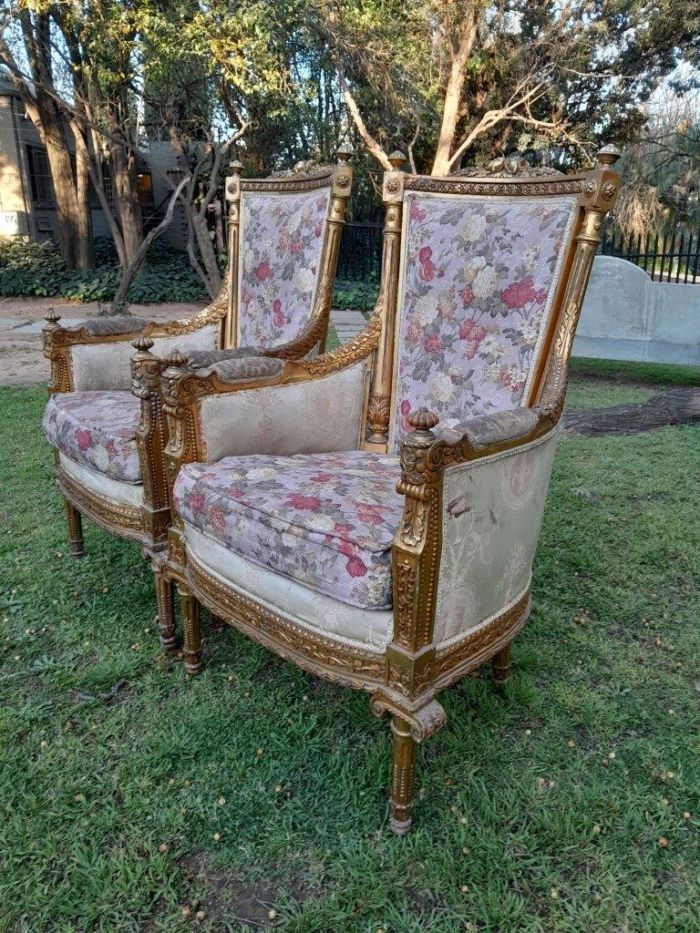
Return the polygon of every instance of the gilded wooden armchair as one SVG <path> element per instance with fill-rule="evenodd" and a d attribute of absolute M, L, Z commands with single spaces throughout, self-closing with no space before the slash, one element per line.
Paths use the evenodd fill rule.
<path fill-rule="evenodd" d="M 502 160 L 484 174 L 471 169 L 459 177 L 431 178 L 403 174 L 398 158 L 384 178 L 385 222 L 381 297 L 366 330 L 349 344 L 316 360 L 279 363 L 279 372 L 254 383 L 240 373 L 195 375 L 175 363 L 164 372 L 164 403 L 170 426 L 166 460 L 174 510 L 169 568 L 182 593 L 187 671 L 195 673 L 202 664 L 199 604 L 289 661 L 324 678 L 370 692 L 373 711 L 392 715 L 393 751 L 390 827 L 399 834 L 410 829 L 416 747 L 446 722 L 438 693 L 490 658 L 497 684 L 509 678 L 511 643 L 529 616 L 531 573 L 566 389 L 567 361 L 604 216 L 615 200 L 620 177 L 611 169 L 619 154 L 612 147 L 601 150 L 595 170 L 571 177 L 548 170 L 528 171 L 520 159 Z M 261 433 L 224 433 L 221 424 L 236 423 L 249 406 L 263 413 Z"/>
<path fill-rule="evenodd" d="M 233 365 L 250 378 L 276 370 L 277 360 L 301 357 L 324 350 L 340 239 L 352 183 L 349 150 L 341 150 L 337 167 L 321 167 L 263 179 L 241 179 L 239 163 L 232 163 L 233 173 L 226 181 L 226 196 L 229 206 L 229 272 L 222 293 L 209 307 L 187 319 L 161 324 L 126 316 L 91 320 L 76 328 L 61 327 L 59 315 L 50 312 L 44 332 L 44 351 L 51 364 L 50 398 L 44 417 L 44 432 L 54 449 L 56 483 L 65 500 L 71 551 L 76 556 L 83 554 L 82 514 L 110 532 L 142 543 L 155 572 L 161 642 L 168 649 L 175 644 L 172 587 L 160 568 L 170 520 L 169 490 L 165 480 L 162 455 L 168 431 L 162 414 L 161 377 L 164 356 L 174 353 L 189 366 L 207 371 Z"/>

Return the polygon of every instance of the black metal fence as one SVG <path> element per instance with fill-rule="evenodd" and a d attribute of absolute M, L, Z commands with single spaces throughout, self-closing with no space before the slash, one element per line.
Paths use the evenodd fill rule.
<path fill-rule="evenodd" d="M 700 234 L 676 233 L 660 234 L 648 237 L 625 235 L 610 225 L 606 225 L 603 231 L 599 253 L 623 258 L 644 269 L 654 281 L 700 284 Z M 382 225 L 375 223 L 346 223 L 342 236 L 337 273 L 339 278 L 355 280 L 378 279 L 381 265 Z"/>
<path fill-rule="evenodd" d="M 650 236 L 626 236 L 612 228 L 605 226 L 601 240 L 600 253 L 625 259 L 644 269 L 654 281 L 665 282 L 700 284 L 700 232 L 693 234 L 675 232 Z"/>
<path fill-rule="evenodd" d="M 339 254 L 337 274 L 337 278 L 364 281 L 379 277 L 381 265 L 382 237 L 382 224 L 368 222 L 347 223 L 343 230 Z"/>

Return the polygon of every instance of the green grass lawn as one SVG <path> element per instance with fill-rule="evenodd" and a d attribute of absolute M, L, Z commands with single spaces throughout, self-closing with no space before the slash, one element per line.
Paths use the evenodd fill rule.
<path fill-rule="evenodd" d="M 86 558 L 68 558 L 62 507 L 51 481 L 51 456 L 39 432 L 43 390 L 3 390 L 0 465 L 5 513 L 1 537 L 0 778 L 0 931 L 215 931 L 272 928 L 296 933 L 362 931 L 541 931 L 687 933 L 700 930 L 700 671 L 700 524 L 697 520 L 700 428 L 677 427 L 625 438 L 563 439 L 559 448 L 535 570 L 533 618 L 514 645 L 514 676 L 504 696 L 493 691 L 486 668 L 442 695 L 449 724 L 422 749 L 414 833 L 399 840 L 388 829 L 386 798 L 390 763 L 389 723 L 372 717 L 366 696 L 316 681 L 230 630 L 211 632 L 204 674 L 188 681 L 180 663 L 158 651 L 150 571 L 134 545 L 111 538 L 86 522 Z"/>

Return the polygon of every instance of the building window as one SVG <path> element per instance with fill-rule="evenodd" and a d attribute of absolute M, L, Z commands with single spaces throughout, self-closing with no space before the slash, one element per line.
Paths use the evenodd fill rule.
<path fill-rule="evenodd" d="M 113 186 L 112 181 L 110 164 L 106 160 L 102 160 L 101 165 L 102 189 L 112 214 L 115 214 L 114 207 Z M 102 204 L 91 181 L 90 182 L 90 195 L 91 207 L 94 209 L 102 209 Z"/>
<path fill-rule="evenodd" d="M 36 207 L 47 209 L 56 207 L 51 176 L 47 157 L 44 149 L 36 146 L 26 146 L 29 171 L 29 177 L 33 202 Z"/>

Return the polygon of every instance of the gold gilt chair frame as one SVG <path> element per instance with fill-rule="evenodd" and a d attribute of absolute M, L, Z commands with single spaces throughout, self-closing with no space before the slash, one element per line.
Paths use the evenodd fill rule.
<path fill-rule="evenodd" d="M 166 470 L 171 487 L 182 464 L 205 459 L 198 428 L 198 410 L 203 396 L 265 386 L 308 382 L 365 358 L 373 371 L 365 412 L 367 436 L 362 449 L 386 452 L 393 401 L 392 392 L 404 194 L 411 191 L 483 195 L 488 197 L 576 195 L 579 206 L 556 294 L 540 365 L 525 404 L 536 412 L 536 424 L 524 435 L 476 447 L 467 437 L 454 444 L 439 440 L 431 430 L 438 420 L 424 408 L 413 415 L 413 432 L 406 437 L 400 451 L 401 475 L 398 490 L 405 498 L 402 520 L 393 544 L 394 627 L 392 640 L 384 655 L 350 646 L 295 625 L 253 597 L 235 590 L 188 559 L 179 517 L 174 520 L 168 570 L 177 581 L 182 598 L 186 669 L 194 674 L 201 667 L 200 605 L 291 663 L 326 680 L 369 692 L 374 713 L 392 715 L 393 769 L 391 796 L 391 827 L 398 834 L 410 828 L 417 743 L 424 741 L 445 723 L 445 712 L 436 698 L 440 692 L 491 658 L 495 682 L 504 684 L 510 671 L 511 644 L 531 612 L 529 590 L 517 603 L 456 644 L 438 650 L 434 636 L 440 551 L 444 469 L 528 444 L 556 427 L 563 412 L 567 381 L 567 363 L 604 218 L 616 199 L 620 176 L 611 168 L 620 154 L 611 146 L 600 151 L 594 171 L 568 177 L 544 168 L 529 174 L 520 159 L 502 161 L 481 177 L 475 169 L 458 177 L 434 178 L 403 174 L 400 153 L 391 158 L 393 169 L 384 175 L 383 198 L 386 205 L 380 298 L 365 331 L 349 343 L 318 359 L 289 362 L 276 378 L 231 386 L 214 375 L 201 379 L 172 364 L 164 373 L 165 408 L 170 424 L 170 439 L 166 452 Z"/>
<path fill-rule="evenodd" d="M 130 505 L 114 501 L 83 484 L 62 467 L 58 449 L 54 448 L 56 482 L 65 502 L 71 554 L 78 557 L 84 553 L 82 514 L 110 533 L 139 542 L 154 568 L 161 644 L 170 650 L 176 646 L 172 586 L 163 571 L 163 549 L 167 547 L 167 534 L 171 521 L 169 488 L 164 470 L 163 454 L 168 440 L 168 427 L 162 408 L 161 378 L 165 362 L 150 352 L 156 338 L 186 336 L 212 324 L 219 326 L 219 343 L 222 349 L 236 348 L 238 329 L 238 284 L 241 237 L 241 200 L 248 194 L 290 194 L 330 188 L 330 194 L 311 315 L 304 329 L 295 339 L 277 347 L 263 350 L 261 355 L 281 359 L 296 359 L 325 348 L 339 248 L 353 176 L 349 163 L 351 148 L 339 148 L 337 166 L 301 166 L 302 170 L 260 179 L 241 178 L 241 162 L 232 162 L 232 174 L 226 179 L 225 194 L 229 207 L 229 270 L 221 293 L 208 307 L 190 317 L 162 324 L 151 322 L 142 330 L 105 335 L 92 334 L 86 326 L 68 329 L 60 326 L 60 316 L 50 311 L 44 331 L 44 353 L 51 365 L 49 394 L 74 391 L 71 349 L 77 346 L 131 342 L 136 351 L 132 359 L 132 392 L 141 400 L 141 415 L 136 437 L 143 487 L 143 504 Z"/>

